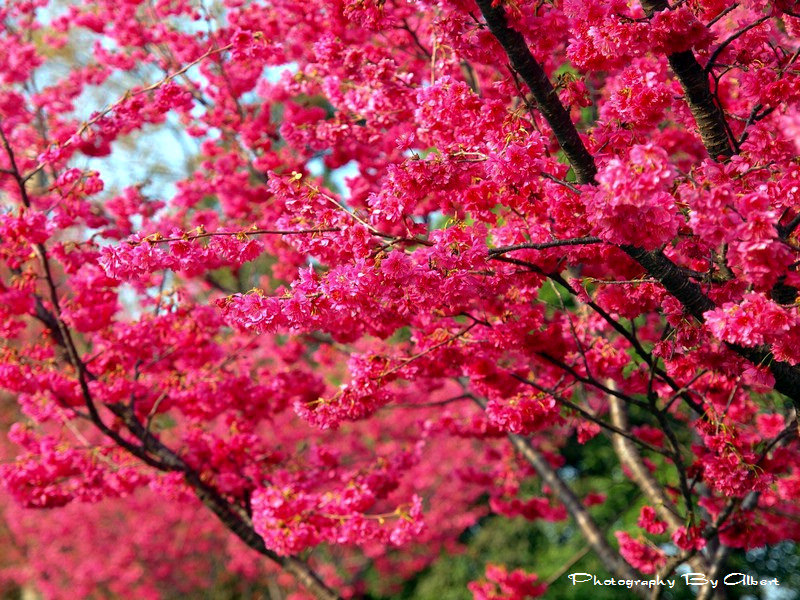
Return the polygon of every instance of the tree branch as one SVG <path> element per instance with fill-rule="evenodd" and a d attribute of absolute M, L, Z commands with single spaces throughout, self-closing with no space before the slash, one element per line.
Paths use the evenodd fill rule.
<path fill-rule="evenodd" d="M 665 491 L 663 486 L 657 481 L 643 461 L 636 447 L 625 437 L 614 435 L 612 439 L 612 445 L 620 461 L 628 470 L 633 481 L 641 490 L 653 507 L 659 517 L 666 522 L 670 533 L 686 525 L 685 521 L 678 513 L 673 503 Z M 629 424 L 627 408 L 621 400 L 613 395 L 608 397 L 611 421 L 618 429 L 629 430 Z M 688 559 L 694 569 L 707 574 L 710 570 L 710 565 L 702 555 L 696 555 Z M 674 440 L 670 437 L 673 444 L 674 461 L 680 478 L 682 482 L 681 488 L 686 490 L 685 481 L 685 471 L 682 467 L 678 453 L 678 448 L 674 444 Z M 706 585 L 701 589 L 701 594 L 713 592 L 712 586 Z M 687 505 L 687 511 L 692 511 L 691 503 Z M 690 503 L 690 498 L 686 497 L 686 502 Z"/>
<path fill-rule="evenodd" d="M 619 435 L 612 435 L 611 439 L 613 447 L 621 464 L 627 467 L 632 479 L 642 491 L 660 518 L 666 522 L 672 532 L 685 525 L 684 520 L 678 513 L 675 507 L 663 488 L 653 476 L 643 461 L 635 445 L 626 437 Z M 621 431 L 630 431 L 630 426 L 626 406 L 622 400 L 615 396 L 608 396 L 610 418 L 613 425 Z"/>
<path fill-rule="evenodd" d="M 490 31 L 503 47 L 514 69 L 526 83 L 535 99 L 539 109 L 547 121 L 573 169 L 579 183 L 592 183 L 597 171 L 593 157 L 588 152 L 567 111 L 559 100 L 558 95 L 541 66 L 532 55 L 521 33 L 508 26 L 503 5 L 493 6 L 493 0 L 476 0 Z"/>
<path fill-rule="evenodd" d="M 736 152 L 729 137 L 725 116 L 715 100 L 708 81 L 708 73 L 697 61 L 691 49 L 668 55 L 668 61 L 684 91 L 685 97 L 697 125 L 703 143 L 711 157 L 716 160 L 719 156 L 730 157 Z M 669 9 L 668 1 L 664 0 L 642 0 L 641 4 L 647 16 L 651 17 L 657 12 Z"/>
<path fill-rule="evenodd" d="M 490 249 L 489 256 L 498 256 L 515 250 L 528 249 L 540 250 L 558 247 L 584 245 L 604 243 L 602 239 L 594 236 L 587 236 L 587 237 L 559 240 L 553 240 L 549 242 L 533 243 L 524 243 Z"/>
<path fill-rule="evenodd" d="M 625 439 L 629 444 L 637 444 L 646 449 L 654 453 L 669 457 L 668 452 L 637 438 L 627 430 L 619 427 L 615 424 L 609 424 L 590 412 L 584 409 L 560 395 L 553 390 L 545 388 L 533 380 L 528 379 L 511 372 L 511 376 L 521 382 L 531 386 L 543 393 L 550 395 L 560 404 L 576 412 L 586 419 L 596 424 L 607 431 L 614 434 L 612 438 L 620 437 Z M 616 398 L 617 401 L 622 402 L 620 398 Z"/>
<path fill-rule="evenodd" d="M 760 25 L 771 18 L 770 16 L 765 16 L 744 27 L 727 38 L 713 51 L 704 69 L 705 73 L 709 73 L 713 68 L 718 57 L 731 43 L 752 29 Z"/>

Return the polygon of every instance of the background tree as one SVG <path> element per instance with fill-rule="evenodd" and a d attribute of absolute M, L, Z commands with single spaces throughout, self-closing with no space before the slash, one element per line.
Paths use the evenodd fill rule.
<path fill-rule="evenodd" d="M 492 527 L 511 540 L 526 528 L 501 524 L 500 517 L 533 521 L 531 560 L 491 565 L 466 588 L 477 599 L 567 594 L 563 568 L 595 569 L 620 580 L 643 581 L 689 569 L 716 578 L 749 562 L 765 577 L 764 552 L 791 555 L 800 531 L 797 495 L 800 317 L 796 303 L 800 213 L 798 9 L 793 2 L 691 0 L 670 6 L 665 2 L 312 0 L 194 2 L 177 0 L 67 3 L 21 0 L 0 7 L 4 85 L 0 92 L 0 255 L 3 259 L 0 384 L 17 402 L 9 436 L 17 456 L 0 467 L 7 494 L 26 508 L 48 508 L 62 526 L 39 531 L 9 509 L 10 533 L 35 543 L 52 548 L 96 525 L 99 549 L 125 544 L 126 558 L 111 562 L 136 588 L 115 588 L 113 573 L 90 568 L 97 553 L 69 544 L 65 554 L 91 574 L 80 582 L 96 595 L 165 594 L 185 571 L 209 570 L 209 555 L 169 542 L 192 526 L 199 543 L 221 544 L 226 530 L 245 544 L 219 553 L 216 565 L 323 599 L 427 592 L 421 572 L 440 555 L 451 556 Z M 12 575 L 55 597 L 75 583 L 33 565 Z M 704 586 L 698 597 L 736 597 L 742 589 Z M 666 592 L 635 583 L 621 593 L 656 598 Z M 115 510 L 130 515 L 118 532 L 102 529 Z M 148 544 L 179 560 L 153 561 Z"/>

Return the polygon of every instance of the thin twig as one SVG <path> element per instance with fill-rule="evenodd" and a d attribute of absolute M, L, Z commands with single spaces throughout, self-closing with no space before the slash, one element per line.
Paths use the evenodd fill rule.
<path fill-rule="evenodd" d="M 517 250 L 528 249 L 540 250 L 566 246 L 573 246 L 605 243 L 601 238 L 591 236 L 560 240 L 553 240 L 549 242 L 540 242 L 536 243 L 530 242 L 490 249 L 488 254 L 493 257 Z"/>
<path fill-rule="evenodd" d="M 771 18 L 771 16 L 765 16 L 744 27 L 727 38 L 713 51 L 708 60 L 704 69 L 705 73 L 709 73 L 714 66 L 716 60 L 719 56 L 731 43 L 752 29 L 758 26 Z"/>

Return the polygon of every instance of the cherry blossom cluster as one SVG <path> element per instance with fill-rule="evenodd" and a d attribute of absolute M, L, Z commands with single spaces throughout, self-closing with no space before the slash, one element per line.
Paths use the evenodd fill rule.
<path fill-rule="evenodd" d="M 504 567 L 490 564 L 486 568 L 486 582 L 473 582 L 469 584 L 469 588 L 475 600 L 510 600 L 515 598 L 524 599 L 530 599 L 543 596 L 547 589 L 547 585 L 539 583 L 537 575 L 527 573 L 521 569 L 508 572 Z"/>

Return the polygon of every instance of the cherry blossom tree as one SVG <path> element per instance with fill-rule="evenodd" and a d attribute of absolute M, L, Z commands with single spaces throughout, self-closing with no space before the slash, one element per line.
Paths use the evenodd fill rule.
<path fill-rule="evenodd" d="M 795 233 L 800 221 L 800 4 L 794 1 L 538 0 L 95 0 L 79 3 L 9 0 L 0 7 L 0 199 L 1 386 L 12 422 L 0 478 L 9 498 L 27 509 L 45 509 L 54 526 L 41 528 L 10 505 L 6 515 L 21 546 L 91 536 L 96 546 L 47 553 L 9 575 L 57 598 L 77 582 L 108 594 L 160 597 L 165 585 L 208 567 L 201 545 L 226 547 L 224 567 L 249 578 L 270 572 L 302 598 L 362 597 L 370 569 L 389 591 L 460 545 L 459 535 L 488 514 L 574 524 L 592 555 L 611 576 L 628 580 L 671 577 L 682 564 L 716 579 L 735 552 L 800 540 L 798 413 L 800 406 L 800 246 Z M 606 496 L 586 488 L 567 444 L 587 448 L 598 439 L 614 452 L 616 467 L 636 488 L 637 524 L 608 527 L 595 517 Z M 477 600 L 544 596 L 548 582 L 531 572 L 491 564 L 468 588 Z M 176 157 L 159 167 L 169 186 L 147 178 L 122 186 L 109 183 L 162 145 Z M 172 542 L 179 533 L 196 536 L 194 551 Z M 705 586 L 698 598 L 726 597 L 724 589 Z M 76 565 L 55 577 L 46 560 Z M 644 599 L 661 593 L 635 584 L 631 592 Z M 91 568 L 118 546 L 124 549 L 101 568 Z M 115 532 L 103 524 L 120 519 L 130 525 Z M 159 547 L 171 560 L 151 560 Z"/>

